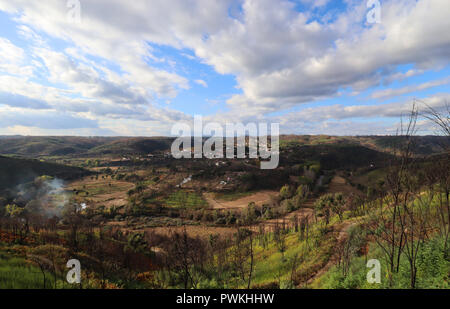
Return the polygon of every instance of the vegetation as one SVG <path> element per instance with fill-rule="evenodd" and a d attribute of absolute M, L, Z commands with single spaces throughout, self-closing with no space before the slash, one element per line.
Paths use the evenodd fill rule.
<path fill-rule="evenodd" d="M 414 109 L 407 125 L 398 137 L 282 136 L 280 169 L 260 171 L 257 160 L 175 160 L 166 154 L 171 138 L 0 138 L 3 153 L 9 155 L 0 157 L 0 281 L 1 288 L 293 288 L 433 288 L 448 289 L 450 272 L 449 181 L 448 122 L 437 111 L 429 110 L 424 116 L 442 128 L 442 137 L 415 137 L 418 110 Z M 69 259 L 78 259 L 82 265 L 82 284 L 78 286 L 66 283 L 66 264 Z M 381 283 L 368 283 L 367 278 L 367 261 L 378 259 L 381 265 Z M 19 154 L 28 154 L 29 158 L 15 158 Z"/>

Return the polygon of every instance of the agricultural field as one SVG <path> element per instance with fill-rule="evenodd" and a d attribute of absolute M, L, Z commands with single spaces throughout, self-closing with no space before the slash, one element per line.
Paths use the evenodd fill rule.
<path fill-rule="evenodd" d="M 8 141 L 8 154 L 0 159 L 11 163 L 26 175 L 22 184 L 19 178 L 10 182 L 12 169 L 3 168 L 3 188 L 0 200 L 0 285 L 7 288 L 74 288 L 64 280 L 63 260 L 74 256 L 84 265 L 83 288 L 290 288 L 375 288 L 364 281 L 363 271 L 368 260 L 374 258 L 384 262 L 382 277 L 389 278 L 376 288 L 448 288 L 449 265 L 447 250 L 445 209 L 448 198 L 440 189 L 448 174 L 442 172 L 449 157 L 436 152 L 432 157 L 414 156 L 415 163 L 406 172 L 437 181 L 417 187 L 409 193 L 411 197 L 405 205 L 391 193 L 393 189 L 388 186 L 399 172 L 398 158 L 389 151 L 383 152 L 360 145 L 362 138 L 315 136 L 301 137 L 283 137 L 280 165 L 276 170 L 260 170 L 256 160 L 176 160 L 166 155 L 167 149 L 160 149 L 165 142 L 152 139 L 139 146 L 139 140 L 95 140 L 95 150 L 86 149 L 86 156 L 69 154 L 46 156 L 47 149 L 55 151 L 55 140 L 39 154 L 39 160 L 11 155 L 13 141 Z M 411 207 L 411 213 L 428 220 L 426 228 L 414 231 L 416 235 L 411 242 L 387 243 L 389 227 L 410 224 L 410 218 L 402 211 L 403 207 Z M 133 148 L 117 155 L 118 142 Z M 412 282 L 409 269 L 412 262 L 419 264 Z M 400 205 L 397 215 L 402 221 L 393 221 L 391 208 Z M 411 257 L 407 248 L 419 245 L 419 254 Z M 383 248 L 393 247 L 395 259 L 391 260 Z M 138 153 L 136 149 L 152 150 L 152 154 Z M 407 232 L 395 236 L 409 240 Z M 21 152 L 26 141 L 19 141 Z M 346 156 L 359 158 L 347 162 Z M 429 173 L 433 173 L 439 178 L 430 178 Z"/>
<path fill-rule="evenodd" d="M 345 294 L 327 290 L 389 290 L 444 290 L 426 293 L 427 300 L 440 301 L 434 296 L 450 289 L 450 0 L 134 0 L 50 0 L 44 1 L 0 0 L 0 290 L 19 290 L 20 297 L 28 298 L 25 290 L 106 290 L 139 290 L 130 298 L 115 292 L 104 296 L 123 301 L 127 307 L 139 293 L 143 303 L 201 307 L 252 305 L 270 305 L 280 308 L 304 305 L 307 298 L 363 307 L 353 299 L 337 299 Z M 30 296 L 35 305 L 55 303 L 45 292 Z M 366 300 L 387 303 L 381 296 L 394 293 L 373 291 Z M 421 297 L 422 292 L 407 293 Z"/>

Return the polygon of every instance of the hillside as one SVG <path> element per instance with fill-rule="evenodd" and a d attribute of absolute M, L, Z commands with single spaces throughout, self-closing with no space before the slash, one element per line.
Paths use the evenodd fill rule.
<path fill-rule="evenodd" d="M 35 177 L 45 175 L 56 177 L 65 180 L 75 179 L 89 174 L 90 172 L 80 168 L 73 167 L 50 163 L 41 162 L 36 160 L 11 158 L 0 156 L 0 191 L 5 189 L 12 188 L 20 184 L 32 181 Z"/>
<path fill-rule="evenodd" d="M 139 154 L 143 155 L 151 153 L 156 151 L 160 151 L 169 150 L 173 141 L 173 138 L 165 137 L 155 137 L 151 138 L 126 138 L 114 141 L 109 143 L 103 144 L 89 150 L 88 153 L 97 155 L 114 154 L 118 155 L 127 154 Z"/>
<path fill-rule="evenodd" d="M 280 137 L 280 147 L 289 147 L 293 145 L 313 146 L 320 145 L 360 145 L 377 151 L 390 153 L 393 151 L 394 145 L 398 145 L 406 142 L 406 138 L 402 136 L 337 136 L 319 135 L 315 136 L 303 135 L 284 135 Z M 441 153 L 445 147 L 449 145 L 448 137 L 440 136 L 415 136 L 413 139 L 415 144 L 414 151 L 415 154 L 420 156 Z"/>
<path fill-rule="evenodd" d="M 4 136 L 0 138 L 0 154 L 7 155 L 16 155 L 26 157 L 52 156 L 73 155 L 84 153 L 93 148 L 118 139 L 119 138 L 101 137 L 34 137 L 14 136 L 8 137 Z"/>
<path fill-rule="evenodd" d="M 117 154 L 115 155 L 132 154 L 147 154 L 156 151 L 166 150 L 169 149 L 173 139 L 164 137 L 135 138 L 119 137 L 44 137 L 2 136 L 0 139 L 0 154 L 5 155 L 12 155 L 33 158 L 52 156 L 94 155 Z"/>
<path fill-rule="evenodd" d="M 42 137 L 8 136 L 0 136 L 0 155 L 11 155 L 34 158 L 53 156 L 74 156 L 111 155 L 139 154 L 143 155 L 157 151 L 168 151 L 174 138 L 168 137 Z M 296 135 L 284 135 L 280 137 L 280 145 L 282 149 L 290 148 L 298 146 L 318 146 L 322 147 L 339 145 L 349 147 L 350 145 L 357 146 L 363 146 L 379 152 L 385 152 L 390 153 L 394 144 L 403 139 L 402 137 L 390 136 L 369 136 L 347 137 L 319 135 L 320 136 Z M 444 137 L 434 136 L 418 136 L 414 138 L 417 146 L 415 151 L 417 155 L 427 155 L 442 152 L 443 146 L 448 143 L 448 139 Z"/>
<path fill-rule="evenodd" d="M 448 137 L 440 136 L 414 136 L 414 144 L 415 142 L 414 152 L 415 154 L 421 156 L 429 155 L 443 152 L 445 148 L 449 146 L 449 141 Z M 381 151 L 386 152 L 390 152 L 394 149 L 394 145 L 405 144 L 407 141 L 406 137 L 400 136 L 370 136 L 366 137 L 354 137 L 360 144 Z"/>
<path fill-rule="evenodd" d="M 281 163 L 284 165 L 292 165 L 300 162 L 311 161 L 319 162 L 322 168 L 326 170 L 339 169 L 349 169 L 362 167 L 379 166 L 383 166 L 391 157 L 391 155 L 356 144 L 326 144 L 322 145 L 308 145 L 304 146 L 296 145 L 291 145 L 281 150 Z"/>

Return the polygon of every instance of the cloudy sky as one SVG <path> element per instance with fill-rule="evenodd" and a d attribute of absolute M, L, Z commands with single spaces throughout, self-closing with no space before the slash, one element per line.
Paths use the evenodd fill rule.
<path fill-rule="evenodd" d="M 0 0 L 0 134 L 47 135 L 109 135 L 144 136 L 169 135 L 171 127 L 175 122 L 189 122 L 194 115 L 203 115 L 206 120 L 221 122 L 280 122 L 281 133 L 351 135 L 394 133 L 401 115 L 407 113 L 415 97 L 437 108 L 450 98 L 450 0 L 380 0 L 381 23 L 369 23 L 366 15 L 373 16 L 377 1 L 353 0 L 137 0 L 131 1 L 109 0 Z"/>

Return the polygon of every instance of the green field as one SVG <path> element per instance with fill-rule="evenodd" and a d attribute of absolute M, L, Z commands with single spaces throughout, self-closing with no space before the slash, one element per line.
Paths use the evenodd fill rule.
<path fill-rule="evenodd" d="M 170 196 L 165 200 L 164 204 L 170 208 L 193 209 L 200 209 L 204 208 L 208 206 L 207 202 L 202 198 L 202 196 L 194 192 L 189 192 L 181 190 L 168 195 Z"/>

